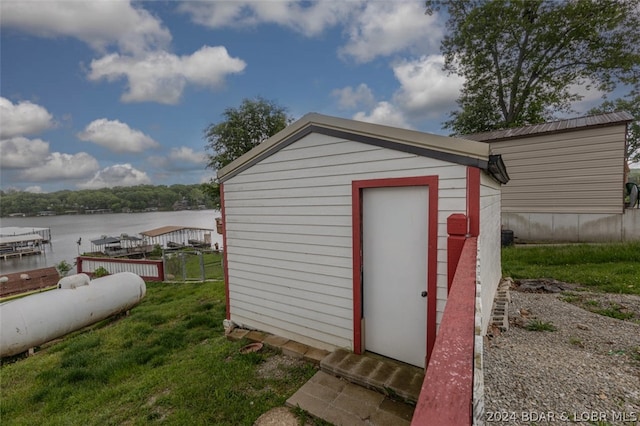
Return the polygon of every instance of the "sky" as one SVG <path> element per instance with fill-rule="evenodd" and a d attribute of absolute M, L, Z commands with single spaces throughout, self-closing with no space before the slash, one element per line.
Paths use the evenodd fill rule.
<path fill-rule="evenodd" d="M 295 119 L 312 112 L 447 135 L 442 125 L 455 105 L 464 78 L 442 71 L 443 59 L 439 47 L 444 33 L 445 15 L 425 15 L 423 0 L 219 1 L 188 1 L 69 0 L 63 1 L 1 0 L 0 15 L 0 189 L 45 192 L 150 184 L 155 185 L 194 184 L 211 181 L 216 172 L 208 168 L 204 128 L 222 121 L 224 109 L 238 107 L 243 99 L 260 97 L 277 102 Z M 586 91 L 584 100 L 573 107 L 577 114 L 601 103 L 600 94 Z"/>

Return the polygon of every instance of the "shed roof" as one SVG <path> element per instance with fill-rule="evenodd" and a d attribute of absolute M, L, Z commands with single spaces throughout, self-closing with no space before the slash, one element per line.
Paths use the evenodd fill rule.
<path fill-rule="evenodd" d="M 608 126 L 628 123 L 634 120 L 633 116 L 626 112 L 614 112 L 555 121 L 515 128 L 465 135 L 460 136 L 461 138 L 484 142 L 490 142 L 515 138 L 537 136 L 541 134 L 545 134 L 565 132 L 573 130 Z"/>
<path fill-rule="evenodd" d="M 311 133 L 317 133 L 411 153 L 464 165 L 474 166 L 487 170 L 489 163 L 489 150 L 486 144 L 459 138 L 454 138 L 405 129 L 328 116 L 315 113 L 309 113 L 273 136 L 264 141 L 240 157 L 218 171 L 217 176 L 220 182 L 224 182 L 262 160 Z"/>

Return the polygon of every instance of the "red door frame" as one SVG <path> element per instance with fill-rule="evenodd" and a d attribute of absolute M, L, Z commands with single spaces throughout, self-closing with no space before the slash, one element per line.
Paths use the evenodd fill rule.
<path fill-rule="evenodd" d="M 415 186 L 427 186 L 429 190 L 428 223 L 428 230 L 427 265 L 427 280 L 426 284 L 427 294 L 427 344 L 425 365 L 427 365 L 435 340 L 436 332 L 437 272 L 438 211 L 438 176 L 420 176 L 414 177 L 375 179 L 352 181 L 352 207 L 353 283 L 353 301 L 354 353 L 359 354 L 363 353 L 362 330 L 362 212 L 362 190 L 366 188 Z"/>

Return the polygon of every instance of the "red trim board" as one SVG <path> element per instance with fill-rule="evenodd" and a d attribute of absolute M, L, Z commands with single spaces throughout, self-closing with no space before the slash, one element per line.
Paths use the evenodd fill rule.
<path fill-rule="evenodd" d="M 469 226 L 468 233 L 473 237 L 479 236 L 480 230 L 480 168 L 469 166 L 467 168 L 467 217 L 469 221 Z"/>
<path fill-rule="evenodd" d="M 427 252 L 427 280 L 426 284 L 427 294 L 427 363 L 435 341 L 436 333 L 437 265 L 438 217 L 438 176 L 420 176 L 414 177 L 361 180 L 352 182 L 352 232 L 353 250 L 352 254 L 353 262 L 353 304 L 354 352 L 359 355 L 363 350 L 362 337 L 362 276 L 361 272 L 362 266 L 362 189 L 367 188 L 415 186 L 427 186 L 429 190 L 428 234 L 429 238 Z"/>

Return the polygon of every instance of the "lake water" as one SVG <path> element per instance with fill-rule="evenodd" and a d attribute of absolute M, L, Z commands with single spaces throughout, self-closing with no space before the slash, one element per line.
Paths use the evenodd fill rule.
<path fill-rule="evenodd" d="M 71 215 L 32 217 L 2 218 L 0 222 L 0 227 L 37 227 L 50 228 L 52 243 L 44 246 L 44 250 L 42 254 L 4 260 L 0 259 L 0 274 L 6 274 L 53 266 L 64 260 L 73 265 L 76 257 L 83 252 L 88 252 L 92 250 L 91 240 L 99 239 L 103 235 L 113 236 L 117 237 L 124 233 L 135 237 L 142 232 L 165 226 L 184 226 L 211 229 L 212 244 L 217 243 L 222 247 L 222 236 L 216 233 L 215 218 L 221 216 L 217 210 L 202 210 L 192 211 L 183 211 L 84 215 Z M 81 237 L 81 245 L 76 244 Z"/>

